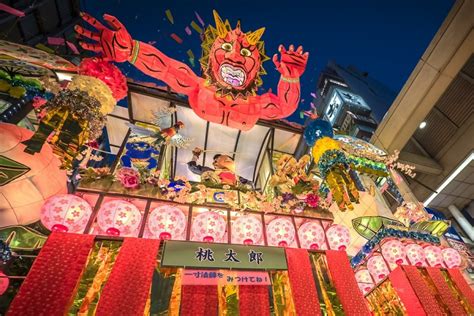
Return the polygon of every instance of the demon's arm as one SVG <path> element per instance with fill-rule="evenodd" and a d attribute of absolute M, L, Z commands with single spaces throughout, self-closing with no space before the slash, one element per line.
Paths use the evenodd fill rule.
<path fill-rule="evenodd" d="M 293 45 L 290 45 L 288 52 L 281 44 L 279 50 L 281 57 L 279 61 L 277 53 L 273 57 L 273 61 L 277 69 L 281 75 L 277 90 L 277 95 L 270 92 L 256 97 L 256 103 L 261 106 L 262 111 L 261 118 L 273 120 L 275 119 L 284 118 L 292 114 L 296 109 L 300 100 L 300 83 L 299 79 L 305 69 L 307 63 L 309 52 L 303 53 L 303 49 L 301 45 L 295 50 Z"/>
<path fill-rule="evenodd" d="M 83 37 L 94 41 L 94 43 L 79 42 L 84 49 L 96 52 L 102 53 L 103 57 L 112 61 L 121 62 L 129 61 L 143 72 L 166 83 L 175 91 L 186 94 L 194 90 L 197 86 L 199 82 L 199 77 L 185 64 L 172 59 L 153 46 L 139 41 L 133 40 L 128 32 L 121 22 L 115 17 L 105 14 L 103 19 L 110 25 L 111 29 L 106 27 L 96 19 L 85 13 L 81 13 L 82 18 L 97 30 L 97 32 L 92 32 L 78 25 L 76 27 L 76 32 Z"/>

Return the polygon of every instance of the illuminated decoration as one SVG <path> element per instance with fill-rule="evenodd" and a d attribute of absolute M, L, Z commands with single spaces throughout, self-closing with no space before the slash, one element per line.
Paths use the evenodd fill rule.
<path fill-rule="evenodd" d="M 23 151 L 25 146 L 20 142 L 31 137 L 34 134 L 28 130 L 15 125 L 10 124 L 0 123 L 0 197 L 0 227 L 15 225 L 26 225 L 38 221 L 40 217 L 40 211 L 45 200 L 54 195 L 67 192 L 66 183 L 67 181 L 66 172 L 59 169 L 60 162 L 53 154 L 51 147 L 47 144 L 42 148 L 40 152 L 33 157 Z"/>
<path fill-rule="evenodd" d="M 355 273 L 355 277 L 358 284 L 359 288 L 362 292 L 364 295 L 370 291 L 374 286 L 374 283 L 369 271 L 366 269 L 360 269 Z"/>
<path fill-rule="evenodd" d="M 444 248 L 442 251 L 442 255 L 447 268 L 458 268 L 461 266 L 462 262 L 462 258 L 460 254 L 456 249 L 452 248 Z"/>
<path fill-rule="evenodd" d="M 382 253 L 384 257 L 389 263 L 393 263 L 399 265 L 403 263 L 405 258 L 405 249 L 403 245 L 400 241 L 396 239 L 393 239 L 386 242 L 381 246 L 382 250 Z"/>
<path fill-rule="evenodd" d="M 222 242 L 226 231 L 226 222 L 224 218 L 219 213 L 212 211 L 206 211 L 208 212 L 201 213 L 194 218 L 192 228 L 193 236 L 194 236 L 193 240 L 199 241 L 210 242 Z"/>
<path fill-rule="evenodd" d="M 129 202 L 122 200 L 112 200 L 102 204 L 98 213 L 97 222 L 100 229 L 108 235 L 113 236 L 130 236 L 136 233 L 140 225 L 142 215 L 136 206 Z"/>
<path fill-rule="evenodd" d="M 401 222 L 386 217 L 380 216 L 363 216 L 352 219 L 352 225 L 354 229 L 358 234 L 367 239 L 373 238 L 377 233 L 379 231 L 384 227 L 388 225 L 393 226 L 399 226 L 403 227 L 404 226 Z"/>
<path fill-rule="evenodd" d="M 268 225 L 266 229 L 267 237 L 268 244 L 271 246 L 275 246 L 286 247 L 290 246 L 293 242 L 295 238 L 295 229 L 293 224 L 291 220 L 287 218 L 281 217 L 277 217 L 271 221 Z"/>
<path fill-rule="evenodd" d="M 7 290 L 9 286 L 9 278 L 2 272 L 0 272 L 0 296 L 4 294 Z"/>
<path fill-rule="evenodd" d="M 174 206 L 168 205 L 165 205 L 154 208 L 151 212 L 148 219 L 148 228 L 153 237 L 164 240 L 175 239 L 183 239 L 186 226 L 186 217 L 180 208 Z"/>
<path fill-rule="evenodd" d="M 293 113 L 297 107 L 300 99 L 300 86 L 299 79 L 305 69 L 309 53 L 304 53 L 301 46 L 296 49 L 291 45 L 287 51 L 283 46 L 279 47 L 280 58 L 275 54 L 273 61 L 281 76 L 278 88 L 278 96 L 270 92 L 260 95 L 256 94 L 258 86 L 262 84 L 261 75 L 266 74 L 261 64 L 269 58 L 265 55 L 264 43 L 261 39 L 265 28 L 245 33 L 241 31 L 240 22 L 233 30 L 228 20 L 224 22 L 214 10 L 215 25 L 207 28 L 203 37 L 201 65 L 203 72 L 203 78 L 199 77 L 185 64 L 170 58 L 153 46 L 133 39 L 122 24 L 113 16 L 107 15 L 103 16 L 112 29 L 106 28 L 103 24 L 87 14 L 82 15 L 83 19 L 99 31 L 91 32 L 77 25 L 75 30 L 81 35 L 98 43 L 80 43 L 84 49 L 99 52 L 105 57 L 116 62 L 129 61 L 144 73 L 164 82 L 177 92 L 187 95 L 191 107 L 198 116 L 205 120 L 243 130 L 250 130 L 260 118 L 272 120 L 283 118 Z"/>
<path fill-rule="evenodd" d="M 443 267 L 443 256 L 441 248 L 437 246 L 429 245 L 431 246 L 427 246 L 424 248 L 424 252 L 426 260 L 431 267 Z"/>
<path fill-rule="evenodd" d="M 70 194 L 61 194 L 50 197 L 41 208 L 41 222 L 46 228 L 52 231 L 78 233 L 83 233 L 89 219 L 92 213 L 92 209 L 88 202 L 78 196 Z"/>
<path fill-rule="evenodd" d="M 425 255 L 423 249 L 423 247 L 417 244 L 413 243 L 414 244 L 409 244 L 405 246 L 405 250 L 406 256 L 408 260 L 411 265 L 420 266 L 424 266 L 426 265 L 425 260 Z"/>
<path fill-rule="evenodd" d="M 232 224 L 232 241 L 233 243 L 250 245 L 254 244 L 258 244 L 261 240 L 263 235 L 263 228 L 261 220 L 255 216 L 251 215 L 245 215 L 237 218 Z"/>
<path fill-rule="evenodd" d="M 429 221 L 431 218 L 430 214 L 426 212 L 421 204 L 410 202 L 406 202 L 401 205 L 397 209 L 394 214 L 395 217 L 401 221 L 407 226 L 409 226 L 412 224 L 424 221 Z"/>
<path fill-rule="evenodd" d="M 304 136 L 305 141 L 308 146 L 314 146 L 315 142 L 319 139 L 323 137 L 327 137 L 332 138 L 334 137 L 333 129 L 330 123 L 324 120 L 320 119 L 315 119 L 310 122 L 305 128 L 303 136 Z"/>
<path fill-rule="evenodd" d="M 324 230 L 318 222 L 314 221 L 308 221 L 300 226 L 298 230 L 298 235 L 300 243 L 302 248 L 317 250 L 318 249 L 324 249 L 325 243 L 325 235 Z"/>
<path fill-rule="evenodd" d="M 382 256 L 372 256 L 367 262 L 367 268 L 370 273 L 376 282 L 377 283 L 382 280 L 387 276 L 389 275 L 390 271 L 387 265 Z"/>
<path fill-rule="evenodd" d="M 109 87 L 102 81 L 96 78 L 88 76 L 76 75 L 72 77 L 72 81 L 68 84 L 67 88 L 70 90 L 77 90 L 85 92 L 91 97 L 99 101 L 100 105 L 100 113 L 106 115 L 112 112 L 116 104 L 116 100 L 115 100 Z"/>
<path fill-rule="evenodd" d="M 344 251 L 346 249 L 350 242 L 350 232 L 348 228 L 342 225 L 340 225 L 334 224 L 336 225 L 332 225 L 327 229 L 326 234 L 328 242 L 330 249 L 335 250 L 340 250 Z"/>

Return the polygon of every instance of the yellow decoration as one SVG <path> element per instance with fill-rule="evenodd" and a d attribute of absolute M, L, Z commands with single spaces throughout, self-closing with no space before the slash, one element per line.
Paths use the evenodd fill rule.
<path fill-rule="evenodd" d="M 339 143 L 335 140 L 331 138 L 327 137 L 323 137 L 323 138 L 317 140 L 313 148 L 312 149 L 312 153 L 314 161 L 317 163 L 325 152 L 329 150 L 341 150 L 341 147 Z"/>
<path fill-rule="evenodd" d="M 109 87 L 105 83 L 98 79 L 90 76 L 74 75 L 71 82 L 68 86 L 68 89 L 73 90 L 75 89 L 86 92 L 89 96 L 94 98 L 98 100 L 101 105 L 100 111 L 104 116 L 112 112 L 116 104 L 116 100 L 115 100 Z"/>

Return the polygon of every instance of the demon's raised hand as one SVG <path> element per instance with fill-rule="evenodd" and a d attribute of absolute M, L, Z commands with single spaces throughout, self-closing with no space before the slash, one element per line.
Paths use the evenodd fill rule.
<path fill-rule="evenodd" d="M 104 20 L 110 25 L 111 30 L 88 14 L 82 14 L 83 19 L 98 31 L 92 32 L 80 26 L 76 26 L 76 31 L 84 37 L 93 41 L 93 43 L 80 43 L 84 49 L 101 53 L 104 58 L 118 62 L 129 61 L 146 74 L 163 81 L 177 92 L 188 95 L 190 105 L 198 116 L 209 121 L 244 130 L 251 129 L 259 118 L 268 119 L 277 119 L 289 116 L 297 108 L 300 97 L 300 89 L 299 78 L 305 69 L 309 53 L 304 53 L 301 46 L 295 50 L 292 44 L 287 51 L 281 44 L 279 48 L 280 56 L 274 55 L 273 61 L 281 76 L 278 88 L 278 94 L 267 93 L 257 96 L 256 91 L 262 81 L 260 76 L 266 73 L 261 64 L 269 58 L 265 56 L 264 43 L 260 40 L 265 28 L 252 32 L 242 33 L 239 23 L 233 30 L 226 19 L 225 23 L 214 10 L 216 27 L 210 26 L 206 30 L 202 44 L 203 54 L 201 61 L 204 77 L 199 77 L 185 64 L 170 58 L 151 45 L 133 40 L 123 25 L 114 16 L 104 15 Z"/>

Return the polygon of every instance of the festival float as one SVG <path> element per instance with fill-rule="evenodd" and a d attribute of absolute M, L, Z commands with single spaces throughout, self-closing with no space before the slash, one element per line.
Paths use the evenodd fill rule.
<path fill-rule="evenodd" d="M 413 177 L 413 168 L 397 161 L 397 153 L 390 154 L 362 140 L 339 134 L 329 123 L 310 114 L 304 126 L 283 120 L 298 108 L 308 53 L 300 46 L 279 47 L 272 60 L 281 77 L 275 93 L 257 94 L 267 58 L 263 40 L 264 28 L 245 33 L 239 22 L 234 28 L 214 11 L 215 25 L 209 25 L 202 35 L 201 75 L 149 44 L 134 40 L 117 18 L 105 14 L 106 25 L 86 13 L 81 16 L 96 32 L 77 25 L 76 32 L 86 40 L 81 47 L 98 54 L 75 65 L 57 56 L 13 43 L 1 42 L 0 90 L 2 94 L 0 165 L 0 313 L 11 315 L 336 315 L 425 315 L 429 313 L 463 315 L 474 313 L 474 294 L 462 276 L 469 253 L 450 247 L 442 237 L 451 223 L 433 219 L 406 188 L 404 177 Z M 113 63 L 129 62 L 141 71 L 167 84 L 165 88 L 129 81 Z M 127 107 L 116 105 L 119 100 L 126 98 Z"/>

